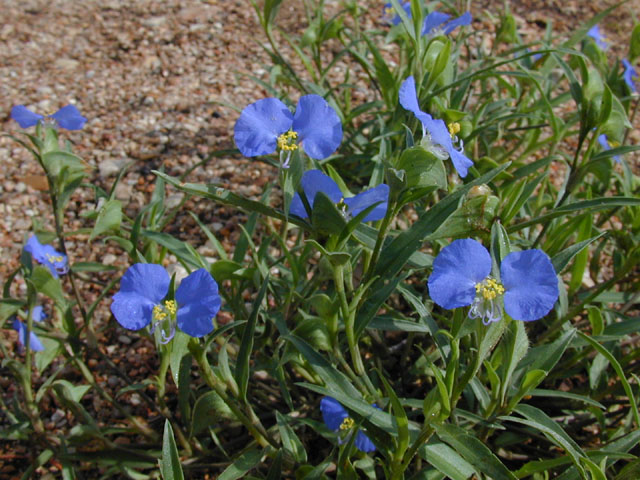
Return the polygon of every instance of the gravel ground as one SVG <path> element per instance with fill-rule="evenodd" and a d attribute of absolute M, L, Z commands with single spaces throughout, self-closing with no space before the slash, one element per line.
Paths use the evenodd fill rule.
<path fill-rule="evenodd" d="M 204 160 L 210 152 L 234 148 L 231 134 L 238 114 L 230 105 L 240 108 L 268 94 L 247 75 L 265 78 L 268 59 L 259 43 L 265 41 L 249 0 L 206 1 L 110 0 L 76 2 L 65 0 L 0 0 L 0 130 L 15 133 L 20 127 L 8 117 L 12 106 L 20 103 L 46 115 L 71 102 L 90 120 L 82 131 L 62 134 L 74 143 L 74 150 L 92 167 L 88 181 L 108 190 L 123 167 L 129 167 L 115 194 L 126 205 L 125 213 L 132 216 L 147 202 L 155 177 L 149 172 L 162 166 L 174 176 Z M 20 250 L 37 221 L 52 229 L 44 176 L 25 150 L 0 136 L 0 282 L 18 265 Z M 561 1 L 512 1 L 512 12 L 529 41 L 540 36 L 551 20 L 555 31 L 565 34 L 613 2 Z M 258 197 L 275 173 L 271 167 L 233 154 L 213 159 L 190 174 L 189 182 L 218 182 L 245 196 Z M 100 344 L 117 365 L 126 356 L 126 370 L 132 378 L 145 378 L 157 369 L 152 345 L 146 339 L 133 339 L 116 328 L 103 330 Z M 195 211 L 227 247 L 231 247 L 244 217 L 236 211 L 201 201 L 187 201 L 185 211 Z M 92 261 L 125 266 L 128 260 L 115 246 L 88 242 L 88 234 L 76 234 L 69 238 L 70 261 Z M 640 12 L 640 0 L 632 0 L 600 25 L 612 42 L 611 53 L 623 56 L 632 26 L 632 12 Z M 93 194 L 88 188 L 75 195 L 66 217 L 66 229 L 73 230 L 92 226 L 80 214 L 95 208 Z M 172 232 L 188 240 L 206 256 L 215 254 L 186 212 L 177 218 Z M 278 21 L 287 32 L 299 33 L 307 26 L 299 2 L 285 1 Z M 487 7 L 497 15 L 503 3 L 485 0 L 473 3 L 474 29 L 489 32 L 495 29 L 490 16 L 482 13 Z M 114 392 L 125 385 L 122 379 L 111 375 L 99 358 L 87 360 L 102 386 Z M 64 428 L 64 412 L 46 403 L 51 418 L 46 428 Z M 138 416 L 148 416 L 148 412 L 135 393 L 124 399 Z M 95 395 L 93 408 L 103 418 L 118 417 Z M 382 2 L 370 0 L 370 17 L 364 20 L 370 25 L 376 23 Z M 8 378 L 0 378 L 0 385 L 8 395 L 13 386 Z M 22 458 L 23 447 L 13 445 L 9 451 Z M 106 307 L 97 318 L 107 323 L 108 313 Z M 168 200 L 177 205 L 182 197 L 173 193 Z M 637 127 L 630 137 L 633 143 L 640 140 Z M 336 8 L 338 1 L 327 1 L 329 8 Z M 90 299 L 98 290 L 86 288 Z M 367 90 L 363 85 L 361 93 L 364 102 Z M 16 334 L 5 330 L 12 342 Z"/>

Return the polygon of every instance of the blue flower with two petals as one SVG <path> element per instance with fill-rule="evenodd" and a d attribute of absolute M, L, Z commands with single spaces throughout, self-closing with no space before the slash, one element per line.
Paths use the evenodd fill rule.
<path fill-rule="evenodd" d="M 377 204 L 364 218 L 364 222 L 380 220 L 385 217 L 388 208 L 389 188 L 387 184 L 382 184 L 351 197 L 345 198 L 338 185 L 333 179 L 316 169 L 305 172 L 301 179 L 301 187 L 312 209 L 317 192 L 322 192 L 333 202 L 342 207 L 343 214 L 348 218 L 355 216 L 372 205 Z M 289 213 L 304 218 L 308 218 L 308 214 L 300 196 L 297 192 L 291 202 Z"/>
<path fill-rule="evenodd" d="M 383 8 L 383 21 L 386 23 L 394 26 L 399 24 L 401 21 L 401 17 L 396 13 L 394 8 L 391 3 L 386 3 Z M 411 18 L 411 5 L 410 1 L 405 1 L 401 3 L 401 6 L 409 18 Z"/>
<path fill-rule="evenodd" d="M 598 24 L 591 27 L 587 33 L 587 37 L 588 36 L 593 39 L 598 47 L 603 50 L 607 48 L 608 43 L 605 38 L 605 36 L 601 34 L 600 29 Z"/>
<path fill-rule="evenodd" d="M 610 143 L 606 134 L 600 134 L 597 139 L 602 148 L 606 151 L 611 149 L 611 147 Z M 618 155 L 613 156 L 613 157 L 616 162 L 619 163 L 621 162 L 621 157 Z"/>
<path fill-rule="evenodd" d="M 433 261 L 433 271 L 428 280 L 429 294 L 435 303 L 447 310 L 470 305 L 469 317 L 482 319 L 485 325 L 502 319 L 502 307 L 513 320 L 531 321 L 543 318 L 552 308 L 559 296 L 557 276 L 550 259 L 542 250 L 534 249 L 511 253 L 504 258 L 500 266 L 500 280 L 495 279 L 490 276 L 492 265 L 491 255 L 480 243 L 472 239 L 458 239 L 443 249 Z"/>
<path fill-rule="evenodd" d="M 402 106 L 414 114 L 422 124 L 423 134 L 424 138 L 428 132 L 430 141 L 444 151 L 444 154 L 450 157 L 456 170 L 461 177 L 465 177 L 473 163 L 469 158 L 464 155 L 463 147 L 457 149 L 453 143 L 457 138 L 448 127 L 442 119 L 435 119 L 429 114 L 421 110 L 419 106 L 414 77 L 410 75 L 402 84 L 399 91 L 399 101 Z"/>
<path fill-rule="evenodd" d="M 68 105 L 61 108 L 53 114 L 45 117 L 30 110 L 22 105 L 12 107 L 11 116 L 22 128 L 28 128 L 48 119 L 52 121 L 57 125 L 68 130 L 78 130 L 82 129 L 87 119 L 81 115 L 77 108 L 73 105 Z"/>
<path fill-rule="evenodd" d="M 68 272 L 68 264 L 66 255 L 57 251 L 50 245 L 45 245 L 41 244 L 36 236 L 32 235 L 27 242 L 24 248 L 25 251 L 29 252 L 34 259 L 39 263 L 47 267 L 54 278 L 58 278 L 59 276 Z"/>
<path fill-rule="evenodd" d="M 291 152 L 301 146 L 309 157 L 320 160 L 329 157 L 339 146 L 342 139 L 342 125 L 337 113 L 321 96 L 313 94 L 300 97 L 295 114 L 291 113 L 284 103 L 275 98 L 261 99 L 247 106 L 242 112 L 235 125 L 234 132 L 235 143 L 242 154 L 249 157 L 271 154 L 278 149 L 288 156 L 282 167 L 287 168 Z"/>
<path fill-rule="evenodd" d="M 320 408 L 325 425 L 331 430 L 342 434 L 339 440 L 340 444 L 346 443 L 352 434 L 355 423 L 344 408 L 338 401 L 331 397 L 322 397 L 320 404 Z M 361 451 L 367 453 L 375 451 L 375 446 L 369 437 L 359 430 L 356 435 L 354 445 Z M 378 408 L 374 403 L 374 407 Z"/>
<path fill-rule="evenodd" d="M 152 323 L 153 330 L 160 327 L 160 343 L 167 343 L 174 336 L 176 326 L 185 333 L 193 337 L 201 337 L 213 331 L 213 319 L 219 310 L 221 303 L 217 283 L 206 269 L 198 269 L 182 280 L 175 293 L 175 299 L 166 299 L 170 284 L 170 276 L 161 265 L 137 263 L 127 269 L 121 281 L 120 290 L 114 295 L 111 310 L 117 321 L 125 328 L 132 330 L 138 330 Z"/>
<path fill-rule="evenodd" d="M 26 346 L 26 336 L 27 328 L 24 322 L 23 322 L 17 318 L 14 318 L 12 326 L 18 333 L 18 343 L 22 346 Z M 44 346 L 32 330 L 30 333 L 30 349 L 33 351 L 44 351 Z M 31 318 L 36 322 L 42 322 L 46 317 L 42 306 L 35 306 L 32 310 Z"/>
<path fill-rule="evenodd" d="M 465 26 L 471 24 L 472 20 L 472 15 L 468 11 L 459 17 L 449 21 L 451 15 L 435 11 L 427 15 L 424 21 L 421 35 L 431 35 L 433 36 L 441 33 L 447 35 L 460 26 Z"/>
<path fill-rule="evenodd" d="M 633 93 L 638 93 L 638 86 L 640 83 L 640 77 L 637 72 L 632 65 L 627 59 L 623 59 L 622 63 L 624 67 L 623 79 Z"/>

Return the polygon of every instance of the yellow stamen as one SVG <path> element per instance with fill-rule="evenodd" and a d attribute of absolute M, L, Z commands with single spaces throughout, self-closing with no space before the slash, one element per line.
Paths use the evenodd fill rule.
<path fill-rule="evenodd" d="M 451 136 L 452 137 L 454 137 L 460 132 L 461 128 L 459 123 L 457 122 L 453 122 L 449 124 L 448 125 L 448 129 Z"/>
<path fill-rule="evenodd" d="M 343 421 L 339 428 L 342 431 L 352 429 L 355 425 L 355 424 L 354 420 L 350 417 L 346 417 Z"/>
<path fill-rule="evenodd" d="M 476 293 L 481 293 L 485 300 L 493 300 L 498 296 L 504 294 L 505 290 L 503 286 L 498 282 L 494 279 L 488 278 L 482 282 L 475 285 Z"/>
<path fill-rule="evenodd" d="M 63 257 L 61 256 L 54 256 L 50 254 L 46 254 L 47 258 L 47 260 L 51 263 L 61 262 L 63 261 Z"/>
<path fill-rule="evenodd" d="M 612 148 L 616 148 L 620 146 L 620 143 L 614 140 L 609 141 L 609 143 Z"/>
<path fill-rule="evenodd" d="M 295 151 L 298 147 L 295 142 L 298 136 L 297 132 L 290 130 L 280 135 L 277 139 L 277 145 L 280 150 L 287 151 Z"/>
<path fill-rule="evenodd" d="M 162 321 L 166 319 L 170 316 L 174 316 L 177 311 L 177 303 L 173 300 L 168 300 L 164 302 L 164 305 L 160 304 L 155 306 L 153 309 L 153 317 L 157 320 Z"/>

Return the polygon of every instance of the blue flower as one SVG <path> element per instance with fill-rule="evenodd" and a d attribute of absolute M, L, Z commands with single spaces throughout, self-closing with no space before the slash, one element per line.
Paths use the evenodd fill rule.
<path fill-rule="evenodd" d="M 587 36 L 591 37 L 595 42 L 597 46 L 603 50 L 607 48 L 608 43 L 605 38 L 601 33 L 598 25 L 596 24 L 587 32 Z"/>
<path fill-rule="evenodd" d="M 261 99 L 247 106 L 242 112 L 235 125 L 234 132 L 235 142 L 242 154 L 248 157 L 271 154 L 277 149 L 288 156 L 282 167 L 287 168 L 290 154 L 301 145 L 308 156 L 315 159 L 323 159 L 334 153 L 342 141 L 342 125 L 337 113 L 320 95 L 304 95 L 299 100 L 295 114 L 291 113 L 283 102 L 275 98 Z"/>
<path fill-rule="evenodd" d="M 516 320 L 529 321 L 540 319 L 548 313 L 556 302 L 559 293 L 556 273 L 548 256 L 540 250 L 534 249 L 511 253 L 505 257 L 500 266 L 500 281 L 491 277 L 492 260 L 488 251 L 478 242 L 472 239 L 462 239 L 454 241 L 440 252 L 433 262 L 433 271 L 428 280 L 429 293 L 434 302 L 445 309 L 452 309 L 471 305 L 469 317 L 482 319 L 485 325 L 502 319 L 502 303 L 507 314 Z"/>
<path fill-rule="evenodd" d="M 302 175 L 301 182 L 301 187 L 312 209 L 317 192 L 323 192 L 333 202 L 342 208 L 343 214 L 348 218 L 355 216 L 372 205 L 377 204 L 364 218 L 363 222 L 381 220 L 386 214 L 388 206 L 389 188 L 385 183 L 351 197 L 345 198 L 336 182 L 319 170 L 309 170 Z M 302 218 L 309 218 L 301 198 L 297 192 L 293 198 L 290 207 L 289 212 Z"/>
<path fill-rule="evenodd" d="M 638 85 L 640 82 L 640 77 L 636 71 L 633 66 L 627 59 L 623 59 L 622 62 L 625 69 L 623 76 L 625 82 L 629 87 L 633 93 L 638 93 Z"/>
<path fill-rule="evenodd" d="M 59 126 L 68 130 L 77 130 L 82 129 L 87 119 L 81 115 L 77 108 L 73 105 L 68 105 L 61 108 L 53 114 L 46 117 L 54 121 Z M 22 105 L 18 105 L 13 107 L 11 111 L 11 117 L 18 122 L 22 128 L 28 128 L 37 124 L 46 119 L 43 116 L 32 111 Z"/>
<path fill-rule="evenodd" d="M 161 265 L 137 263 L 127 269 L 121 281 L 120 290 L 114 295 L 111 310 L 116 319 L 125 329 L 138 330 L 152 323 L 152 332 L 160 326 L 160 343 L 166 343 L 174 337 L 176 325 L 185 333 L 193 337 L 201 337 L 213 331 L 213 319 L 219 310 L 221 303 L 217 283 L 206 269 L 196 270 L 183 280 L 175 292 L 175 299 L 165 299 L 169 291 L 170 277 L 166 270 Z"/>
<path fill-rule="evenodd" d="M 606 134 L 602 134 L 600 135 L 599 135 L 597 140 L 605 151 L 612 149 L 610 143 Z M 614 160 L 619 163 L 621 162 L 621 157 L 617 155 L 616 155 L 612 157 L 614 158 Z"/>
<path fill-rule="evenodd" d="M 464 151 L 462 143 L 455 135 L 459 129 L 459 125 L 455 123 L 448 126 L 440 119 L 435 120 L 432 116 L 420 109 L 416 91 L 414 76 L 409 76 L 402 84 L 399 91 L 399 100 L 401 105 L 407 110 L 411 111 L 422 123 L 423 137 L 428 133 L 430 142 L 439 148 L 434 149 L 433 153 L 443 157 L 449 156 L 451 159 L 456 170 L 461 177 L 465 177 L 468 172 L 468 168 L 473 165 L 472 161 L 464 155 Z M 460 142 L 460 149 L 455 148 L 453 144 L 454 140 Z"/>
<path fill-rule="evenodd" d="M 344 408 L 338 401 L 331 397 L 322 397 L 320 404 L 320 408 L 325 425 L 331 430 L 343 434 L 339 440 L 340 444 L 346 443 L 353 433 L 352 429 L 355 427 L 355 423 Z M 367 453 L 375 451 L 376 448 L 372 441 L 362 431 L 358 431 L 356 437 L 354 444 L 361 451 Z M 374 407 L 378 408 L 374 403 Z"/>
<path fill-rule="evenodd" d="M 26 333 L 27 329 L 25 323 L 17 318 L 14 318 L 12 326 L 18 333 L 18 342 L 23 347 L 26 343 Z M 30 333 L 30 349 L 33 351 L 43 351 L 44 347 L 39 339 L 32 330 Z M 32 310 L 32 319 L 36 322 L 42 322 L 46 317 L 42 306 L 35 306 Z"/>
<path fill-rule="evenodd" d="M 391 3 L 386 3 L 383 8 L 383 22 L 393 25 L 398 25 L 401 21 L 401 17 L 395 13 L 395 10 Z M 409 18 L 411 18 L 411 5 L 410 1 L 406 1 L 401 4 L 404 11 L 405 11 Z"/>
<path fill-rule="evenodd" d="M 465 26 L 471 24 L 472 20 L 472 16 L 468 11 L 459 17 L 450 21 L 448 21 L 451 15 L 435 11 L 427 15 L 424 21 L 421 35 L 435 35 L 441 32 L 445 35 L 447 35 L 460 26 Z"/>
<path fill-rule="evenodd" d="M 36 236 L 32 235 L 27 242 L 24 248 L 24 250 L 30 253 L 35 260 L 49 269 L 54 278 L 58 278 L 59 276 L 68 272 L 67 256 L 65 254 L 58 252 L 50 245 L 42 245 Z"/>

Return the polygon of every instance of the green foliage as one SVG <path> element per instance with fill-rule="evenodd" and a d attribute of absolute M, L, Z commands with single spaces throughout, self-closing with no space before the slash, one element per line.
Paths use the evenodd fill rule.
<path fill-rule="evenodd" d="M 302 1 L 306 23 L 299 32 L 283 31 L 277 24 L 285 1 L 251 1 L 267 41 L 262 44 L 271 62 L 261 85 L 286 102 L 309 93 L 323 96 L 341 120 L 344 134 L 339 150 L 322 161 L 306 157 L 303 146 L 292 154 L 288 170 L 276 156 L 265 159 L 278 168 L 259 201 L 214 184 L 198 184 L 160 168 L 150 200 L 133 218 L 113 193 L 83 184 L 87 165 L 66 146 L 61 149 L 57 129 L 39 122 L 34 133 L 11 137 L 33 155 L 47 177 L 55 229 L 47 233 L 33 220 L 40 239 L 65 251 L 69 236 L 82 233 L 99 248 L 106 243 L 128 255 L 131 263 L 167 263 L 172 255 L 187 273 L 204 267 L 218 283 L 223 306 L 211 334 L 197 339 L 179 331 L 166 346 L 148 328 L 126 334 L 155 344 L 157 350 L 146 359 L 150 374 L 141 379 L 115 365 L 102 339 L 121 336 L 121 325 L 101 322 L 120 278 L 117 268 L 77 258 L 59 279 L 33 255 L 23 254 L 19 268 L 4 282 L 0 318 L 9 329 L 15 316 L 40 339 L 45 349 L 35 354 L 30 340 L 19 350 L 2 341 L 3 365 L 21 387 L 15 398 L 1 397 L 6 418 L 0 430 L 1 439 L 26 442 L 33 437 L 34 463 L 25 476 L 55 458 L 67 478 L 76 478 L 89 465 L 100 469 L 102 478 L 201 478 L 203 469 L 220 479 L 337 478 L 442 479 L 494 478 L 630 479 L 638 477 L 638 405 L 638 277 L 640 225 L 639 181 L 632 163 L 640 147 L 627 144 L 639 98 L 626 96 L 617 62 L 584 36 L 611 8 L 597 15 L 561 44 L 550 29 L 545 37 L 524 45 L 513 16 L 507 10 L 498 21 L 490 49 L 473 25 L 448 34 L 421 35 L 422 23 L 434 5 L 412 0 L 409 14 L 398 0 L 391 0 L 390 16 L 398 15 L 397 25 L 365 29 L 361 2 Z M 500 281 L 501 264 L 514 252 L 536 249 L 546 252 L 558 277 L 559 299 L 537 322 L 521 322 L 506 315 L 493 324 L 469 317 L 466 306 L 448 310 L 432 300 L 427 283 L 441 250 L 460 238 L 475 238 L 490 251 L 493 276 Z M 215 251 L 215 258 L 205 257 L 191 241 L 172 233 L 183 204 L 169 208 L 166 195 L 179 190 L 187 198 L 246 214 L 240 236 L 229 252 L 204 219 L 188 213 Z M 385 217 L 362 223 L 379 204 L 371 204 L 355 216 L 323 190 L 309 199 L 301 178 L 310 167 L 322 169 L 348 197 L 386 183 L 390 190 Z M 412 74 L 420 109 L 450 127 L 452 145 L 474 161 L 467 176 L 460 179 L 445 150 L 413 114 L 399 104 L 400 85 Z M 98 207 L 82 215 L 94 225 L 80 232 L 66 231 L 65 211 L 74 192 L 92 187 Z M 51 442 L 40 407 L 52 401 L 72 422 Z M 352 423 L 340 417 L 344 430 L 330 431 L 319 408 L 322 395 L 339 401 Z M 45 303 L 50 319 L 39 324 L 28 317 L 35 305 Z M 96 418 L 96 405 L 105 405 L 119 420 L 113 425 Z M 288 210 L 297 192 L 309 216 L 299 219 Z M 629 59 L 639 57 L 639 26 L 630 35 Z M 103 380 L 104 373 L 125 384 L 112 395 Z M 375 444 L 374 452 L 359 451 L 363 434 Z M 34 393 L 33 368 L 44 378 Z M 142 406 L 134 414 L 128 402 L 132 397 Z M 367 81 L 366 101 L 360 100 L 363 78 Z M 611 149 L 600 146 L 601 134 L 607 135 Z M 180 281 L 171 277 L 170 296 Z"/>

